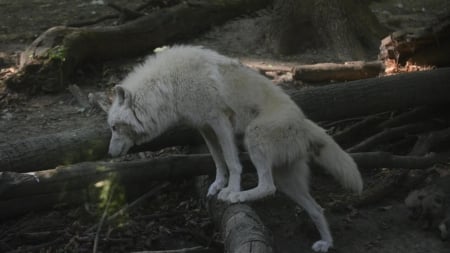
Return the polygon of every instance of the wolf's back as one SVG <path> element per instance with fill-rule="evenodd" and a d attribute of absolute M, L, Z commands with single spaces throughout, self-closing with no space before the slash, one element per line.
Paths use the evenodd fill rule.
<path fill-rule="evenodd" d="M 359 194 L 362 192 L 363 187 L 363 183 L 361 175 L 353 158 L 340 147 L 325 131 L 310 120 L 306 120 L 312 133 L 310 139 L 311 143 L 316 143 L 317 147 L 317 152 L 312 152 L 315 161 L 323 167 L 337 180 L 345 187 Z"/>

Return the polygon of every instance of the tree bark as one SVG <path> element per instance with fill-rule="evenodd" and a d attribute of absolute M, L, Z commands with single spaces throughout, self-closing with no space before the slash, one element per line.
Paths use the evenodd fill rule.
<path fill-rule="evenodd" d="M 369 8 L 366 2 L 355 0 L 341 0 L 337 1 L 315 0 L 300 1 L 292 0 L 276 0 L 274 10 L 273 25 L 271 29 L 273 44 L 276 51 L 282 54 L 289 54 L 313 48 L 319 50 L 324 47 L 329 47 L 335 54 L 338 59 L 343 60 L 358 60 L 367 58 L 368 54 L 377 50 L 380 38 L 387 33 L 385 28 L 382 27 L 375 16 Z"/>
<path fill-rule="evenodd" d="M 429 71 L 419 72 L 348 82 L 344 84 L 337 84 L 289 92 L 292 98 L 312 120 L 333 120 L 371 114 L 379 112 L 425 105 L 435 106 L 450 103 L 450 83 L 450 68 L 446 68 Z M 89 160 L 96 160 L 106 156 L 110 135 L 110 131 L 106 125 L 98 128 L 93 127 L 22 140 L 12 143 L 5 143 L 0 145 L 0 171 L 13 171 L 22 172 L 48 169 L 60 164 L 67 164 Z M 195 130 L 184 127 L 178 127 L 170 130 L 158 138 L 145 145 L 136 148 L 130 152 L 141 150 L 156 150 L 170 146 L 188 145 L 202 143 L 202 139 Z"/>
<path fill-rule="evenodd" d="M 21 55 L 21 67 L 18 73 L 5 81 L 8 88 L 18 91 L 36 92 L 42 90 L 50 92 L 62 90 L 66 85 L 76 67 L 86 61 L 96 61 L 141 55 L 147 53 L 156 47 L 186 39 L 237 16 L 266 7 L 272 0 L 243 0 L 217 1 L 192 2 L 188 1 L 168 8 L 164 8 L 125 24 L 117 26 L 97 28 L 81 28 L 55 27 L 48 30 L 36 39 Z"/>

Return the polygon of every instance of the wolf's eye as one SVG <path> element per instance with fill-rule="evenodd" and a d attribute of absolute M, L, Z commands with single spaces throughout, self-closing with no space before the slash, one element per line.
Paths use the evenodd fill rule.
<path fill-rule="evenodd" d="M 114 125 L 111 127 L 112 131 L 116 131 L 116 126 Z"/>

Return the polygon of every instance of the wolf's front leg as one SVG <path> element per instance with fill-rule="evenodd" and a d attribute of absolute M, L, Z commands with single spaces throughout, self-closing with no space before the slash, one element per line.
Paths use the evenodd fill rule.
<path fill-rule="evenodd" d="M 207 128 L 200 130 L 200 132 L 206 143 L 213 159 L 216 167 L 216 175 L 215 180 L 209 187 L 207 195 L 209 197 L 216 195 L 217 193 L 227 185 L 227 169 L 226 165 L 220 145 L 216 136 L 212 129 Z"/>
<path fill-rule="evenodd" d="M 239 160 L 237 147 L 235 143 L 234 132 L 231 124 L 227 117 L 221 117 L 216 120 L 211 126 L 214 131 L 223 154 L 223 158 L 229 171 L 229 175 L 228 186 L 222 189 L 219 193 L 218 198 L 221 200 L 228 200 L 228 195 L 232 192 L 240 192 L 240 185 L 242 169 L 242 166 Z"/>

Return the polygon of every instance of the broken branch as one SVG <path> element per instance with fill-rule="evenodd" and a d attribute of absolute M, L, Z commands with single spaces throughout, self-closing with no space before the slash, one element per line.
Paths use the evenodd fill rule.
<path fill-rule="evenodd" d="M 418 123 L 411 124 L 387 129 L 386 129 L 381 132 L 370 137 L 356 145 L 346 150 L 349 152 L 362 152 L 370 150 L 373 150 L 376 145 L 380 144 L 387 141 L 400 137 L 406 134 L 416 133 L 425 130 L 430 124 Z"/>
<path fill-rule="evenodd" d="M 293 77 L 295 80 L 299 80 L 312 83 L 334 81 L 347 81 L 358 80 L 377 76 L 384 71 L 384 66 L 381 61 L 365 62 L 357 61 L 359 62 L 349 62 L 341 64 L 335 63 L 322 63 L 310 65 L 305 65 L 297 66 L 293 68 Z"/>

